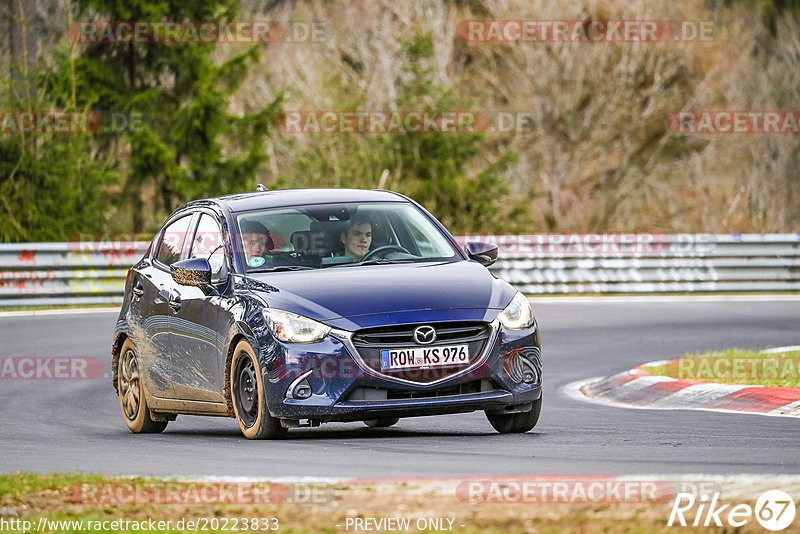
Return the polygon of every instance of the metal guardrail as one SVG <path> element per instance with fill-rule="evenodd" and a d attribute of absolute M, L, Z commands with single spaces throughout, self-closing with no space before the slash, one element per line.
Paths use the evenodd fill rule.
<path fill-rule="evenodd" d="M 751 234 L 729 235 L 695 234 L 603 234 L 574 234 L 570 235 L 517 236 L 509 243 L 507 235 L 498 238 L 501 259 L 492 269 L 496 275 L 528 294 L 599 293 L 780 292 L 800 290 L 800 234 Z"/>
<path fill-rule="evenodd" d="M 730 235 L 692 234 L 540 234 L 505 236 L 459 236 L 458 241 L 479 240 L 497 242 L 501 257 L 491 269 L 497 276 L 511 283 L 527 294 L 596 293 L 746 292 L 800 291 L 800 234 L 752 234 Z M 0 307 L 120 304 L 127 270 L 147 249 L 149 242 L 36 243 L 0 245 Z"/>
<path fill-rule="evenodd" d="M 0 307 L 83 305 L 121 305 L 125 279 L 129 267 L 139 259 L 147 249 L 149 242 L 137 242 L 105 243 L 99 242 L 75 243 L 33 243 L 0 245 Z"/>

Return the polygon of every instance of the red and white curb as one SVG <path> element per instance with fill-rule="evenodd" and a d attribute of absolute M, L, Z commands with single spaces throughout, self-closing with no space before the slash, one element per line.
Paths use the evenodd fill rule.
<path fill-rule="evenodd" d="M 657 409 L 692 409 L 712 411 L 747 413 L 778 416 L 800 417 L 800 389 L 779 387 L 717 384 L 650 375 L 643 368 L 663 365 L 669 361 L 658 361 L 644 364 L 618 374 L 571 383 L 563 388 L 563 392 L 573 399 L 632 408 Z"/>

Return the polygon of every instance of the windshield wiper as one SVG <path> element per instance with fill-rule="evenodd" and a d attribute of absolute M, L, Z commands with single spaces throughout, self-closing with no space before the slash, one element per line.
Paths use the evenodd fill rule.
<path fill-rule="evenodd" d="M 392 260 L 383 258 L 385 259 L 376 259 L 359 262 L 351 263 L 345 263 L 328 265 L 323 267 L 348 267 L 357 266 L 372 265 L 395 264 L 413 263 L 416 261 L 412 259 L 394 259 Z"/>
<path fill-rule="evenodd" d="M 313 267 L 296 265 L 295 265 L 287 265 L 283 266 L 277 266 L 266 268 L 258 269 L 254 269 L 248 270 L 248 273 L 274 272 L 287 271 L 313 270 Z"/>

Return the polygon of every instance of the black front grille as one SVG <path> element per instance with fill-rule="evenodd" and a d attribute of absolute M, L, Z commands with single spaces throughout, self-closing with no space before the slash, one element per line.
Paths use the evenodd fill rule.
<path fill-rule="evenodd" d="M 402 399 L 415 399 L 426 398 L 447 397 L 457 395 L 481 393 L 481 380 L 476 380 L 452 386 L 425 391 L 397 391 L 391 390 L 387 391 L 387 399 L 391 400 Z"/>
<path fill-rule="evenodd" d="M 353 344 L 366 364 L 372 369 L 385 375 L 414 381 L 420 383 L 429 383 L 454 374 L 475 362 L 482 354 L 491 333 L 491 327 L 488 323 L 472 321 L 451 321 L 453 322 L 421 323 L 363 329 L 355 333 L 352 339 Z M 467 343 L 469 350 L 469 363 L 425 370 L 416 369 L 406 370 L 392 370 L 382 371 L 380 353 L 381 349 L 397 348 L 432 347 Z M 415 342 L 413 333 L 414 329 L 423 325 L 432 326 L 436 331 L 436 341 L 428 345 L 420 345 Z"/>
<path fill-rule="evenodd" d="M 356 388 L 345 397 L 345 402 L 368 402 L 372 403 L 382 401 L 437 398 L 471 394 L 483 393 L 500 389 L 494 382 L 486 378 L 476 380 L 472 380 L 442 387 L 423 390 L 408 390 L 361 387 Z"/>

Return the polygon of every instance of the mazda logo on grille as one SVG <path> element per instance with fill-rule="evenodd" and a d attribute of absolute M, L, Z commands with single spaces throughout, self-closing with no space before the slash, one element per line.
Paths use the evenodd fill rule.
<path fill-rule="evenodd" d="M 434 328 L 427 325 L 416 327 L 413 332 L 414 338 L 417 344 L 424 345 L 430 344 L 436 341 L 436 332 Z"/>

